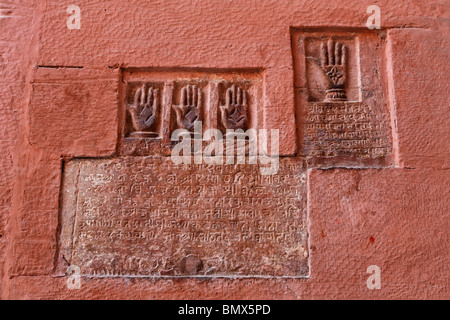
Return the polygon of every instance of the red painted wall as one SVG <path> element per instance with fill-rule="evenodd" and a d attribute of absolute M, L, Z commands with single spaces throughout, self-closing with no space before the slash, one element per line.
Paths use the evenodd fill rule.
<path fill-rule="evenodd" d="M 43 1 L 23 0 L 12 3 L 0 1 L 0 247 L 0 294 L 2 299 L 118 299 L 222 298 L 226 299 L 403 298 L 450 298 L 448 258 L 449 252 L 450 166 L 449 1 L 379 0 L 231 1 L 184 0 L 150 1 Z M 293 63 L 291 41 L 292 28 L 317 27 L 328 29 L 366 29 L 367 7 L 374 4 L 381 8 L 382 27 L 387 37 L 386 61 L 388 80 L 384 85 L 389 94 L 395 162 L 392 167 L 380 169 L 309 169 L 308 174 L 308 197 L 311 276 L 307 279 L 217 279 L 206 281 L 191 279 L 168 280 L 134 279 L 82 279 L 81 290 L 68 290 L 57 258 L 59 199 L 63 160 L 75 157 L 101 157 L 114 155 L 118 144 L 120 116 L 118 106 L 120 67 L 174 67 L 223 69 L 256 68 L 264 70 L 265 128 L 280 128 L 280 153 L 287 156 L 297 153 Z M 366 285 L 368 265 L 378 265 L 381 269 L 382 289 L 370 291 Z M 65 11 L 70 3 L 81 7 L 81 29 L 68 30 L 66 23 L 69 14 Z"/>

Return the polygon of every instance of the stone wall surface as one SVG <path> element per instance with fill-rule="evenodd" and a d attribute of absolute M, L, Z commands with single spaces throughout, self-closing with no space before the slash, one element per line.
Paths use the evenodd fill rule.
<path fill-rule="evenodd" d="M 450 127 L 450 25 L 449 1 L 384 0 L 226 1 L 188 0 L 122 1 L 0 0 L 0 299 L 449 299 Z M 228 165 L 197 163 L 187 166 L 172 163 L 170 153 L 181 145 L 170 140 L 174 130 L 185 129 L 185 137 L 195 137 L 190 148 L 203 141 L 194 136 L 194 119 L 203 121 L 202 134 L 216 127 L 225 138 L 229 128 L 256 131 L 279 129 L 279 149 L 269 148 L 280 160 L 277 174 L 266 176 L 267 164 Z M 367 8 L 375 4 L 381 9 L 381 29 L 367 28 Z M 381 270 L 381 290 L 367 288 L 368 267 L 376 264 Z M 78 290 L 68 286 L 68 267 L 81 268 L 81 286 Z M 80 7 L 81 28 L 70 29 L 68 5 Z M 249 136 L 249 146 L 237 150 L 244 156 L 251 156 L 251 143 L 262 138 Z M 207 162 L 219 149 L 202 159 Z"/>

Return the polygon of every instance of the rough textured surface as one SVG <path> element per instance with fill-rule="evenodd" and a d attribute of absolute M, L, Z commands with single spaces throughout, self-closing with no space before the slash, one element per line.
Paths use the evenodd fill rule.
<path fill-rule="evenodd" d="M 67 1 L 18 0 L 0 2 L 0 186 L 0 297 L 19 299 L 99 299 L 138 298 L 145 299 L 206 298 L 259 299 L 366 298 L 450 298 L 448 261 L 449 185 L 449 40 L 449 6 L 446 0 L 421 1 L 413 0 L 274 1 L 205 1 L 154 1 L 150 4 L 139 1 L 78 1 L 82 17 L 80 31 L 66 28 Z M 367 7 L 373 4 L 380 5 L 383 31 L 386 35 L 380 68 L 382 95 L 388 108 L 393 160 L 377 169 L 346 168 L 325 170 L 308 169 L 307 184 L 310 278 L 300 279 L 147 279 L 83 277 L 81 290 L 69 290 L 64 276 L 67 266 L 59 259 L 61 222 L 60 200 L 63 163 L 74 157 L 115 157 L 122 142 L 124 118 L 121 78 L 124 69 L 135 68 L 187 69 L 208 71 L 259 70 L 262 75 L 262 103 L 264 111 L 260 127 L 280 129 L 280 155 L 293 157 L 299 151 L 298 130 L 302 119 L 296 118 L 295 77 L 292 37 L 294 31 L 310 27 L 323 29 L 324 35 L 338 31 L 366 32 Z M 366 287 L 367 267 L 373 264 L 381 267 L 381 290 L 370 290 Z"/>
<path fill-rule="evenodd" d="M 95 156 L 110 155 L 115 152 L 118 130 L 118 109 L 114 107 L 117 103 L 118 84 L 119 76 L 116 69 L 58 69 L 41 67 L 35 72 L 30 107 L 30 130 L 29 143 L 35 147 L 53 151 L 64 156 Z"/>
<path fill-rule="evenodd" d="M 398 147 L 401 167 L 450 169 L 450 149 L 448 145 L 450 138 L 450 121 L 449 117 L 450 107 L 450 94 L 448 90 L 450 83 L 450 65 L 444 62 L 450 60 L 449 48 L 450 44 L 448 27 L 439 31 L 427 30 L 389 30 L 389 38 L 393 80 L 392 87 L 398 136 Z"/>
<path fill-rule="evenodd" d="M 340 294 L 350 287 L 354 288 L 359 287 L 353 294 L 357 297 L 370 297 L 411 298 L 415 297 L 430 298 L 439 298 L 448 297 L 449 282 L 447 266 L 449 237 L 447 231 L 450 225 L 450 187 L 448 179 L 442 180 L 442 172 L 430 170 L 414 170 L 388 169 L 386 170 L 313 170 L 310 175 L 311 259 L 311 269 L 321 269 L 324 264 L 332 270 L 326 274 L 320 274 L 316 280 L 330 282 Z M 378 265 L 382 271 L 382 289 L 368 293 L 365 285 L 366 269 L 370 265 Z"/>
<path fill-rule="evenodd" d="M 27 92 L 24 88 L 28 78 L 29 58 L 28 50 L 33 33 L 29 32 L 30 22 L 33 16 L 33 9 L 26 4 L 0 3 L 0 27 L 2 31 L 0 37 L 0 151 L 0 298 L 3 298 L 3 279 L 4 271 L 7 266 L 5 256 L 10 235 L 7 228 L 11 216 L 10 212 L 14 190 L 16 170 L 14 168 L 14 162 L 13 149 L 20 137 L 20 118 L 24 111 Z"/>
<path fill-rule="evenodd" d="M 112 160 L 83 160 L 69 162 L 65 167 L 62 215 L 61 254 L 69 264 L 79 266 L 82 274 L 98 276 L 157 276 L 178 277 L 199 276 L 206 277 L 285 276 L 296 277 L 308 275 L 308 255 L 306 213 L 306 172 L 302 159 L 290 158 L 282 159 L 277 175 L 261 176 L 258 165 L 174 165 L 169 157 L 129 157 Z"/>

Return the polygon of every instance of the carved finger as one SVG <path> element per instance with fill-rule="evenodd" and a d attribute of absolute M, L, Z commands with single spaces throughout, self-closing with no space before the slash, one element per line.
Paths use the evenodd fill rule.
<path fill-rule="evenodd" d="M 234 84 L 230 87 L 231 91 L 231 105 L 234 105 L 236 100 L 236 87 Z"/>
<path fill-rule="evenodd" d="M 328 44 L 328 59 L 329 65 L 334 65 L 335 63 L 335 58 L 334 41 L 333 39 L 329 39 Z"/>
<path fill-rule="evenodd" d="M 146 85 L 144 84 L 143 83 L 141 91 L 141 95 L 140 104 L 143 105 L 145 104 L 145 99 L 146 91 L 145 89 Z"/>
<path fill-rule="evenodd" d="M 201 106 L 201 89 L 198 89 L 197 92 L 197 107 L 200 108 Z M 199 115 L 199 120 L 200 118 L 200 113 L 198 113 Z"/>
<path fill-rule="evenodd" d="M 237 92 L 236 103 L 237 105 L 241 105 L 242 101 L 242 89 L 239 87 L 237 87 Z"/>
<path fill-rule="evenodd" d="M 347 62 L 348 52 L 348 50 L 347 46 L 343 45 L 342 48 L 342 54 L 341 61 L 341 65 L 346 66 Z"/>
<path fill-rule="evenodd" d="M 337 65 L 341 65 L 341 54 L 342 46 L 340 42 L 336 42 L 335 49 L 335 64 Z"/>
<path fill-rule="evenodd" d="M 230 104 L 231 106 L 232 96 L 232 89 L 231 87 L 227 89 L 226 94 L 226 107 L 229 108 Z"/>
<path fill-rule="evenodd" d="M 220 106 L 220 109 L 223 120 L 224 119 L 228 118 L 229 110 L 227 106 Z"/>
<path fill-rule="evenodd" d="M 181 105 L 187 105 L 186 95 L 187 87 L 183 87 L 181 90 L 180 106 Z"/>
<path fill-rule="evenodd" d="M 177 119 L 181 119 L 182 118 L 184 113 L 183 106 L 184 105 L 178 106 L 179 105 L 174 105 L 173 107 L 175 111 L 177 118 Z"/>
<path fill-rule="evenodd" d="M 152 107 L 154 111 L 156 110 L 158 102 L 159 93 L 159 89 L 154 89 L 153 92 L 153 102 Z"/>
<path fill-rule="evenodd" d="M 187 105 L 190 106 L 191 106 L 193 101 L 192 98 L 193 93 L 193 89 L 191 85 L 189 85 L 187 89 Z"/>
<path fill-rule="evenodd" d="M 136 91 L 134 99 L 134 105 L 135 107 L 139 105 L 139 102 L 141 94 L 141 88 L 138 88 Z"/>
<path fill-rule="evenodd" d="M 142 117 L 145 119 L 152 115 L 155 115 L 156 111 L 157 103 L 157 94 L 158 90 L 156 89 L 150 88 L 149 91 L 147 99 L 147 103 L 145 107 L 142 111 L 140 115 Z"/>
<path fill-rule="evenodd" d="M 242 95 L 242 100 L 243 98 L 242 102 L 242 106 L 246 106 L 247 104 L 247 94 L 246 90 L 243 90 Z"/>
<path fill-rule="evenodd" d="M 146 106 L 147 105 L 149 106 L 152 105 L 153 91 L 153 87 L 150 87 L 148 91 Z"/>
<path fill-rule="evenodd" d="M 136 107 L 135 106 L 132 110 L 131 108 L 128 109 L 130 113 L 131 118 L 133 125 L 133 126 L 136 130 L 140 131 L 142 126 L 141 127 L 141 122 L 139 117 L 138 116 L 136 111 Z"/>
<path fill-rule="evenodd" d="M 326 42 L 322 42 L 321 45 L 321 50 L 320 54 L 321 62 L 322 66 L 327 66 L 329 64 L 328 61 L 328 53 L 327 46 Z"/>
<path fill-rule="evenodd" d="M 132 115 L 136 115 L 137 113 L 137 107 L 134 105 L 127 104 L 126 109 L 127 107 L 127 109 L 130 113 Z"/>
<path fill-rule="evenodd" d="M 194 84 L 194 86 L 192 86 L 192 105 L 195 106 L 196 106 L 198 101 L 197 102 L 198 96 L 197 92 L 197 88 Z"/>

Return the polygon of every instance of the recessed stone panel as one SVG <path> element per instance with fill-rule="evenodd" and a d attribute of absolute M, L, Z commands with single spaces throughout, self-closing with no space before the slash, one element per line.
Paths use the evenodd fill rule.
<path fill-rule="evenodd" d="M 123 83 L 121 91 L 121 100 L 123 121 L 122 136 L 119 149 L 122 155 L 136 155 L 140 156 L 169 154 L 174 144 L 171 140 L 172 134 L 176 129 L 182 129 L 193 133 L 195 121 L 201 121 L 203 132 L 209 129 L 219 129 L 224 135 L 228 129 L 235 130 L 259 129 L 263 116 L 263 109 L 261 104 L 262 88 L 262 75 L 259 69 L 223 70 L 191 69 L 177 68 L 167 70 L 155 68 L 131 68 L 123 70 L 122 77 Z"/>
<path fill-rule="evenodd" d="M 260 277 L 303 277 L 309 274 L 306 216 L 306 170 L 302 160 L 294 158 L 280 159 L 279 173 L 272 175 L 261 175 L 259 165 L 175 165 L 169 157 L 121 157 L 123 158 L 94 160 L 80 159 L 66 163 L 64 173 L 61 243 L 61 253 L 69 263 L 80 267 L 82 274 L 94 276 L 200 277 Z"/>
<path fill-rule="evenodd" d="M 293 53 L 295 72 L 295 88 L 299 146 L 299 154 L 305 157 L 312 167 L 346 166 L 389 166 L 392 162 L 392 136 L 390 110 L 385 87 L 387 80 L 384 58 L 385 52 L 383 33 L 352 30 L 334 31 L 310 29 L 306 30 L 293 30 Z"/>

